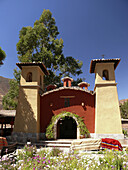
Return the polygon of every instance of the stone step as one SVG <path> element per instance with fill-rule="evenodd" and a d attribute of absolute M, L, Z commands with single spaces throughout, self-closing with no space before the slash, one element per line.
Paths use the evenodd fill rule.
<path fill-rule="evenodd" d="M 47 143 L 41 145 L 43 146 L 44 147 L 50 147 L 57 148 L 55 147 L 59 148 L 57 147 L 66 148 L 70 148 L 71 144 L 62 144 L 58 143 L 58 144 L 51 143 L 45 144 Z M 40 144 L 38 143 L 35 145 L 38 146 L 39 145 L 40 147 Z"/>
<path fill-rule="evenodd" d="M 51 147 L 59 147 L 66 148 L 70 148 L 72 141 L 73 140 L 53 140 L 49 141 L 39 141 L 35 144 L 38 146 Z"/>
<path fill-rule="evenodd" d="M 46 144 L 71 144 L 72 142 L 72 140 L 55 140 L 51 141 L 40 141 L 36 142 L 38 143 L 41 144 L 39 143 Z"/>
<path fill-rule="evenodd" d="M 30 144 L 38 147 L 48 147 L 57 148 L 55 147 L 60 148 L 70 148 L 72 141 L 63 141 L 65 140 L 61 141 L 55 141 L 57 140 L 53 141 L 39 141 L 35 143 L 31 142 L 33 143 Z M 18 146 L 21 147 L 22 147 L 28 143 L 24 143 L 18 142 Z M 7 144 L 12 144 L 15 142 L 10 142 Z"/>

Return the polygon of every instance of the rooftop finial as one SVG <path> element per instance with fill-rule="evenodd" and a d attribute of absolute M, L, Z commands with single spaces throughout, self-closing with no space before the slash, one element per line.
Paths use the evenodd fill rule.
<path fill-rule="evenodd" d="M 102 60 L 106 59 L 103 57 L 106 55 L 102 54 L 101 57 L 102 55 Z"/>

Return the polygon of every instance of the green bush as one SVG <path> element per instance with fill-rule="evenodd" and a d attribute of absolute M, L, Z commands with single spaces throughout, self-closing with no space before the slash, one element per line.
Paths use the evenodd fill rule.
<path fill-rule="evenodd" d="M 127 130 L 124 129 L 122 130 L 124 135 L 127 135 Z"/>
<path fill-rule="evenodd" d="M 54 137 L 54 126 L 55 122 L 58 118 L 65 119 L 65 117 L 73 117 L 71 118 L 75 117 L 77 119 L 79 130 L 80 128 L 80 135 L 85 135 L 85 133 L 88 138 L 90 134 L 87 128 L 84 123 L 83 119 L 79 116 L 75 114 L 70 112 L 65 112 L 65 111 L 57 115 L 52 117 L 51 121 L 46 130 L 46 135 L 47 139 L 53 139 Z"/>

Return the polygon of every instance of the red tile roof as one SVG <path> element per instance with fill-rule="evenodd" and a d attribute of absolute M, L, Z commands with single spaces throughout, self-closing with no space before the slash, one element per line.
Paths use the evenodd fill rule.
<path fill-rule="evenodd" d="M 95 59 L 91 60 L 90 69 L 90 73 L 94 73 L 95 69 L 95 67 L 96 63 L 114 63 L 114 68 L 115 70 L 120 61 L 120 58 L 110 59 L 106 59 L 102 58 L 104 59 Z"/>
<path fill-rule="evenodd" d="M 43 72 L 47 75 L 49 75 L 49 73 L 44 64 L 40 62 L 27 62 L 23 63 L 16 63 L 16 64 L 22 71 L 22 66 L 39 66 Z"/>

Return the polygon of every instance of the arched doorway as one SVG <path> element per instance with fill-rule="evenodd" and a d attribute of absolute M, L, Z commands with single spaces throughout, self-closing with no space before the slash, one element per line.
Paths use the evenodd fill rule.
<path fill-rule="evenodd" d="M 64 119 L 60 118 L 57 123 L 57 138 L 60 139 L 76 139 L 77 137 L 77 126 L 76 122 L 72 117 L 66 116 Z"/>

